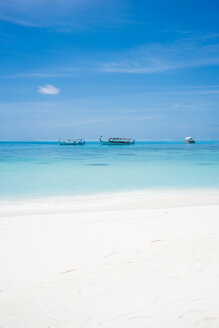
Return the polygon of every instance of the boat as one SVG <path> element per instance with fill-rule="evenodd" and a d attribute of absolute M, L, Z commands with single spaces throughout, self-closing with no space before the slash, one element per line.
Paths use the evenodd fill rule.
<path fill-rule="evenodd" d="M 61 140 L 60 137 L 58 141 L 59 145 L 83 145 L 85 144 L 85 140 L 83 139 L 77 139 L 67 138 L 69 139 Z"/>
<path fill-rule="evenodd" d="M 191 137 L 186 137 L 185 139 L 185 143 L 195 143 L 195 140 Z"/>
<path fill-rule="evenodd" d="M 101 135 L 100 139 L 99 139 L 101 144 L 106 145 L 128 145 L 133 144 L 135 143 L 135 139 L 131 138 L 125 138 L 111 137 L 106 140 L 102 140 L 103 135 L 102 137 Z"/>

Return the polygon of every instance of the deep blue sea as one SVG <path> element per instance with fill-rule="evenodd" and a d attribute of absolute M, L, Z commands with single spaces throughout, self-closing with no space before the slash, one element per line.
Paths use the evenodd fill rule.
<path fill-rule="evenodd" d="M 219 188 L 219 141 L 199 141 L 195 144 L 184 144 L 184 141 L 138 141 L 133 145 L 102 145 L 97 142 L 88 142 L 83 146 L 61 146 L 56 142 L 0 142 L 0 198 L 56 196 L 86 195 L 92 193 L 149 189 L 196 188 Z"/>

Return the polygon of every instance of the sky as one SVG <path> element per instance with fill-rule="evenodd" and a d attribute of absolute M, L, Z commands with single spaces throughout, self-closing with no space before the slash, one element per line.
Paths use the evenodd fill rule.
<path fill-rule="evenodd" d="M 133 137 L 137 139 L 182 139 L 190 135 L 198 139 L 219 139 L 219 2 L 214 0 L 177 0 L 17 0 L 0 0 L 0 140 L 55 140 L 59 138 L 78 137 L 96 140 L 100 135 Z"/>

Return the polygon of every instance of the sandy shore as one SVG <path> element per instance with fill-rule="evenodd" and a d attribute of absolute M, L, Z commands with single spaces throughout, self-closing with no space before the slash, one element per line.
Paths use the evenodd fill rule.
<path fill-rule="evenodd" d="M 150 327 L 187 328 L 193 327 L 204 328 L 219 328 L 219 266 L 218 262 L 219 246 L 219 190 L 211 191 L 178 191 L 142 192 L 108 195 L 73 198 L 54 198 L 49 200 L 23 201 L 0 202 L 0 314 L 0 327 L 27 328 L 140 328 Z"/>

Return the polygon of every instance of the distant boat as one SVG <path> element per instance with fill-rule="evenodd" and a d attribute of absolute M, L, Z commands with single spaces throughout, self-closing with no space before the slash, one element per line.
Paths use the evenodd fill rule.
<path fill-rule="evenodd" d="M 191 137 L 186 137 L 185 139 L 185 143 L 195 143 L 195 140 Z"/>
<path fill-rule="evenodd" d="M 74 139 L 70 138 L 63 140 L 62 141 L 59 137 L 58 143 L 61 145 L 83 145 L 85 144 L 85 140 L 83 139 Z"/>
<path fill-rule="evenodd" d="M 99 138 L 101 144 L 106 145 L 128 145 L 133 144 L 135 143 L 135 139 L 131 138 L 119 138 L 111 137 L 107 140 L 102 140 L 102 136 L 101 135 L 100 140 Z"/>

